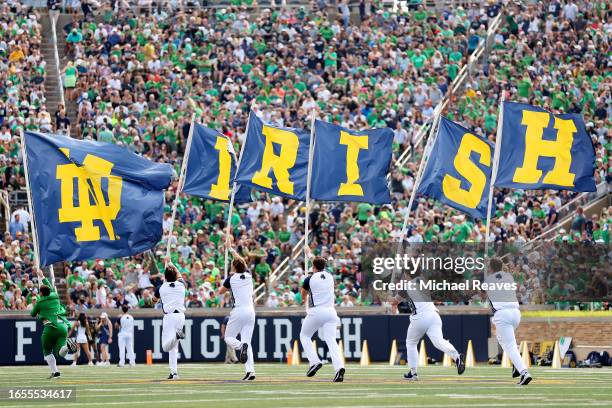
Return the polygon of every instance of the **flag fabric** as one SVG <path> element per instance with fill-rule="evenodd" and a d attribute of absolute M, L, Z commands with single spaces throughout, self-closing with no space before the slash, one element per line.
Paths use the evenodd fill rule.
<path fill-rule="evenodd" d="M 164 191 L 169 185 L 173 176 L 171 165 L 155 163 L 116 145 L 92 141 L 82 141 L 63 136 L 26 132 L 24 136 L 28 168 L 29 187 L 35 219 L 41 267 L 55 262 L 129 256 L 149 250 L 158 243 L 162 235 L 162 222 L 164 203 Z"/>
<path fill-rule="evenodd" d="M 304 201 L 306 197 L 306 189 L 309 143 L 310 134 L 306 130 L 291 128 L 286 128 L 264 123 L 255 113 L 251 112 L 249 118 L 246 140 L 236 178 L 237 183 L 258 190 L 293 199 Z"/>
<path fill-rule="evenodd" d="M 312 167 L 311 188 L 311 198 L 322 201 L 341 201 L 364 202 L 375 204 L 383 204 L 391 202 L 386 178 L 391 161 L 392 153 L 393 132 L 390 128 L 372 129 L 361 131 L 354 131 L 337 125 L 315 120 L 315 143 Z"/>
<path fill-rule="evenodd" d="M 491 143 L 456 123 L 441 117 L 436 140 L 428 159 L 428 161 L 416 193 L 436 199 L 443 203 L 468 214 L 474 218 L 486 218 L 487 212 L 488 191 L 490 186 L 492 158 L 494 149 Z"/>
<path fill-rule="evenodd" d="M 231 142 L 229 138 L 217 131 L 196 123 L 191 138 L 186 167 L 185 177 L 182 191 L 188 194 L 204 198 L 226 202 L 230 200 L 231 191 L 236 169 L 236 156 Z M 251 188 L 239 185 L 234 200 L 236 204 L 251 202 Z"/>
<path fill-rule="evenodd" d="M 504 102 L 503 111 L 502 137 L 499 156 L 500 158 L 495 186 L 522 189 L 553 189 L 585 192 L 597 190 L 594 175 L 595 154 L 592 141 L 586 130 L 582 117 L 578 114 L 553 114 L 541 108 L 525 104 Z"/>

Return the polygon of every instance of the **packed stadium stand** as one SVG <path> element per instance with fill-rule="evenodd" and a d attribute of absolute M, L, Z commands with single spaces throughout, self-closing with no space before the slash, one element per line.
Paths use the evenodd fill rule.
<path fill-rule="evenodd" d="M 360 296 L 360 254 L 364 244 L 394 241 L 400 234 L 415 176 L 436 111 L 494 142 L 500 96 L 559 112 L 582 113 L 595 149 L 597 192 L 495 190 L 492 241 L 528 245 L 535 240 L 609 243 L 610 211 L 611 83 L 609 49 L 612 27 L 609 3 L 598 1 L 533 1 L 407 2 L 398 8 L 377 2 L 290 2 L 286 5 L 238 1 L 203 5 L 184 1 L 69 1 L 55 12 L 9 0 L 0 5 L 0 127 L 3 203 L 13 214 L 3 214 L 5 234 L 0 247 L 0 309 L 28 309 L 37 290 L 31 278 L 32 254 L 19 141 L 22 130 L 62 133 L 121 145 L 152 160 L 170 163 L 179 171 L 193 111 L 199 122 L 227 134 L 239 152 L 250 108 L 267 121 L 286 126 L 308 128 L 308 111 L 317 107 L 321 119 L 352 128 L 389 127 L 395 131 L 393 163 L 389 177 L 393 205 L 314 203 L 310 211 L 312 253 L 331 258 L 330 269 L 338 277 L 337 304 L 344 307 L 370 304 L 377 301 Z M 227 205 L 181 194 L 172 236 L 168 234 L 177 181 L 166 194 L 165 235 L 156 252 L 129 259 L 101 260 L 55 266 L 55 275 L 73 313 L 90 308 L 153 307 L 151 289 L 163 279 L 160 270 L 166 245 L 170 243 L 171 257 L 190 286 L 188 307 L 228 307 L 231 299 L 215 294 L 222 280 Z M 257 281 L 257 303 L 274 308 L 302 304 L 298 288 L 304 276 L 302 251 L 305 207 L 300 203 L 255 192 L 253 203 L 239 206 L 230 221 L 233 244 L 248 261 Z M 419 198 L 408 226 L 409 242 L 483 242 L 485 231 L 483 220 L 473 220 L 431 199 Z M 526 296 L 524 301 L 546 303 L 545 295 Z"/>

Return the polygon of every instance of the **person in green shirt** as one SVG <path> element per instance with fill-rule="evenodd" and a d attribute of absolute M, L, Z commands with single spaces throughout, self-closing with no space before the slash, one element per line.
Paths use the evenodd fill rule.
<path fill-rule="evenodd" d="M 357 207 L 357 218 L 361 225 L 365 225 L 367 222 L 369 214 L 373 207 L 368 203 L 359 203 Z"/>
<path fill-rule="evenodd" d="M 259 276 L 259 281 L 264 282 L 268 274 L 272 272 L 270 265 L 266 262 L 264 257 L 261 257 L 260 262 L 256 265 L 255 269 L 255 273 Z"/>
<path fill-rule="evenodd" d="M 65 308 L 61 303 L 58 295 L 54 287 L 44 275 L 41 269 L 37 268 L 36 272 L 40 283 L 40 295 L 31 311 L 31 316 L 40 319 L 44 327 L 41 337 L 43 356 L 51 370 L 50 380 L 61 376 L 56 364 L 55 354 L 64 357 L 68 352 L 75 353 L 77 350 L 77 346 L 73 339 L 68 339 L 68 330 L 69 324 L 66 318 L 66 312 Z"/>

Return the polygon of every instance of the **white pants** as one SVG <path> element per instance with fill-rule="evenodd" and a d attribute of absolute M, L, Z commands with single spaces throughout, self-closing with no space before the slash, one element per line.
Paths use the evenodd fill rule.
<path fill-rule="evenodd" d="M 248 345 L 247 360 L 245 364 L 245 372 L 250 373 L 248 372 L 255 373 L 253 352 L 251 344 L 251 340 L 255 323 L 255 313 L 254 309 L 246 307 L 241 307 L 239 308 L 234 308 L 231 313 L 225 331 L 225 341 L 228 346 L 236 350 L 240 349 L 245 342 Z M 240 333 L 240 341 L 236 338 Z"/>
<path fill-rule="evenodd" d="M 426 334 L 434 346 L 439 350 L 449 355 L 454 360 L 460 355 L 451 343 L 443 337 L 442 326 L 442 320 L 437 312 L 431 311 L 411 316 L 406 339 L 407 363 L 410 369 L 416 371 L 418 360 L 418 353 L 417 346 L 422 337 Z"/>
<path fill-rule="evenodd" d="M 169 365 L 171 373 L 177 374 L 178 351 L 179 347 L 179 341 L 176 337 L 177 330 L 182 329 L 185 321 L 185 315 L 182 313 L 170 313 L 164 315 L 162 329 L 162 350 L 169 353 Z"/>
<path fill-rule="evenodd" d="M 520 310 L 513 308 L 511 309 L 502 309 L 495 312 L 491 320 L 496 328 L 496 334 L 498 341 L 502 348 L 507 354 L 509 358 L 517 370 L 521 373 L 527 369 L 522 359 L 516 343 L 515 332 L 516 328 L 519 326 L 521 318 Z"/>
<path fill-rule="evenodd" d="M 135 359 L 134 346 L 133 335 L 126 333 L 119 333 L 118 336 L 119 358 L 119 365 L 123 366 L 125 363 L 125 356 L 127 350 L 127 356 L 131 364 L 135 364 Z"/>
<path fill-rule="evenodd" d="M 339 347 L 336 341 L 336 330 L 339 320 L 334 307 L 315 307 L 309 309 L 301 328 L 300 337 L 301 344 L 310 366 L 316 365 L 321 362 L 319 357 L 312 343 L 312 337 L 317 330 L 319 331 L 319 336 L 326 342 L 332 362 L 334 370 L 337 371 L 343 367 L 342 359 Z"/>

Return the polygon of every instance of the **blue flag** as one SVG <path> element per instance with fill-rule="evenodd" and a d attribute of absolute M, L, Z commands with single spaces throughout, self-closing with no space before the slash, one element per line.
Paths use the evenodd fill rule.
<path fill-rule="evenodd" d="M 309 134 L 306 130 L 280 127 L 264 123 L 255 113 L 251 112 L 249 118 L 246 140 L 236 178 L 237 183 L 259 190 L 293 199 L 304 201 L 306 197 L 306 186 L 309 144 Z"/>
<path fill-rule="evenodd" d="M 57 135 L 49 135 L 33 132 L 25 132 L 25 141 L 29 181 L 39 247 L 41 267 L 55 262 L 129 256 L 149 250 L 158 243 L 162 235 L 162 221 L 164 202 L 164 191 L 170 184 L 173 174 L 172 166 L 165 164 L 157 164 L 116 145 L 91 141 L 83 141 Z"/>
<path fill-rule="evenodd" d="M 495 185 L 501 187 L 528 189 L 553 189 L 586 192 L 596 190 L 594 175 L 595 154 L 591 139 L 586 131 L 583 119 L 579 114 L 553 114 L 541 108 L 520 103 L 504 102 L 503 109 L 502 139 L 499 154 L 500 158 Z"/>
<path fill-rule="evenodd" d="M 322 201 L 341 201 L 364 202 L 380 204 L 390 203 L 390 194 L 387 184 L 386 176 L 391 162 L 392 152 L 393 131 L 389 128 L 373 129 L 362 131 L 353 131 L 340 126 L 316 120 L 315 125 L 315 142 L 311 184 L 311 198 Z"/>
<path fill-rule="evenodd" d="M 236 159 L 234 150 L 230 139 L 217 131 L 196 123 L 191 138 L 184 183 L 182 191 L 195 196 L 221 201 L 229 201 L 231 193 L 232 184 L 236 169 Z M 247 187 L 239 185 L 234 200 L 236 204 L 251 202 L 251 190 Z"/>
<path fill-rule="evenodd" d="M 491 167 L 493 152 L 493 146 L 485 139 L 476 135 L 469 130 L 443 117 L 440 120 L 437 138 L 431 152 L 421 181 L 416 193 L 436 199 L 443 203 L 468 214 L 474 218 L 486 218 L 488 193 L 491 179 Z"/>

